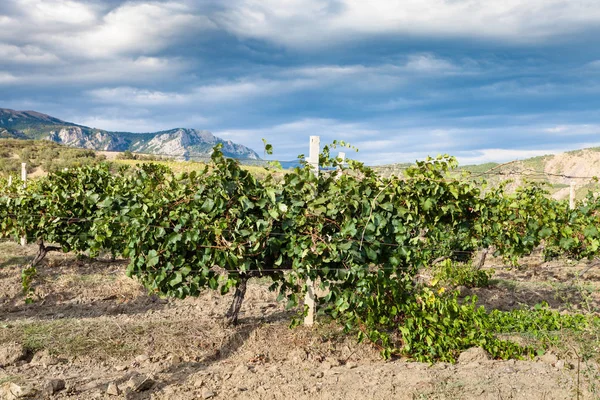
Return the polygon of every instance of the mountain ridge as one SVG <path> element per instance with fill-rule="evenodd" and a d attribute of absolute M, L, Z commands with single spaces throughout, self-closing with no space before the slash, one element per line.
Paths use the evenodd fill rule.
<path fill-rule="evenodd" d="M 253 150 L 245 146 L 214 136 L 210 131 L 185 128 L 176 128 L 155 132 L 141 133 L 109 131 L 101 129 L 93 128 L 71 122 L 64 121 L 46 114 L 31 110 L 21 111 L 4 108 L 0 108 L 0 137 L 22 139 L 44 139 L 69 146 L 95 150 L 110 151 L 128 151 L 172 157 L 182 159 L 209 157 L 214 146 L 219 143 L 223 145 L 222 150 L 225 156 L 240 159 L 260 160 L 258 154 Z"/>

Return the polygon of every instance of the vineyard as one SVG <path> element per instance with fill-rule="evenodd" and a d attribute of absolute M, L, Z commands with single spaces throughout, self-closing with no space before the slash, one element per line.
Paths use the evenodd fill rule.
<path fill-rule="evenodd" d="M 535 305 L 497 308 L 483 307 L 476 295 L 467 295 L 492 284 L 493 272 L 484 266 L 491 257 L 520 273 L 528 272 L 524 259 L 538 253 L 543 260 L 594 260 L 600 251 L 600 200 L 591 194 L 572 209 L 567 202 L 550 199 L 542 185 L 530 184 L 508 192 L 503 185 L 488 188 L 481 182 L 462 180 L 451 173 L 457 166 L 455 159 L 445 156 L 419 162 L 404 171 L 404 177 L 383 177 L 359 162 L 337 158 L 330 153 L 339 143 L 324 147 L 318 162 L 325 170 L 317 175 L 308 163 L 285 174 L 269 174 L 259 179 L 215 148 L 211 162 L 200 172 L 174 174 L 166 167 L 151 164 L 121 168 L 116 172 L 102 164 L 55 172 L 26 184 L 0 182 L 0 236 L 17 242 L 23 238 L 36 245 L 37 253 L 21 270 L 22 296 L 32 309 L 42 302 L 40 277 L 50 253 L 70 253 L 90 260 L 101 256 L 127 261 L 126 274 L 141 283 L 150 294 L 163 298 L 195 298 L 218 292 L 231 301 L 223 315 L 223 330 L 244 324 L 240 318 L 250 281 L 263 281 L 285 307 L 292 326 L 298 326 L 307 310 L 302 301 L 312 281 L 317 288 L 317 322 L 340 326 L 344 333 L 374 347 L 384 359 L 404 358 L 425 363 L 456 363 L 466 350 L 479 347 L 496 360 L 531 360 L 556 346 L 568 332 L 587 345 L 585 354 L 574 348 L 578 362 L 597 362 L 600 351 L 600 318 L 595 307 L 570 310 L 541 302 Z M 597 268 L 593 261 L 569 280 L 581 282 Z"/>

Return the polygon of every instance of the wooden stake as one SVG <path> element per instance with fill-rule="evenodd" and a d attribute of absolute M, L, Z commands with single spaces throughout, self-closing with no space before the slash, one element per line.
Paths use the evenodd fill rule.
<path fill-rule="evenodd" d="M 23 188 L 27 188 L 27 176 L 26 163 L 21 163 L 21 179 L 23 183 Z M 27 243 L 27 239 L 25 235 L 20 238 L 20 242 L 21 246 L 25 246 Z"/>
<path fill-rule="evenodd" d="M 311 327 L 314 323 L 315 307 L 315 295 L 314 284 L 310 278 L 306 279 L 306 285 L 307 289 L 304 303 L 308 308 L 308 310 L 304 320 L 304 324 Z M 318 178 L 319 172 L 319 162 L 320 140 L 320 136 L 310 136 L 309 156 L 306 161 L 312 166 L 313 172 Z"/>

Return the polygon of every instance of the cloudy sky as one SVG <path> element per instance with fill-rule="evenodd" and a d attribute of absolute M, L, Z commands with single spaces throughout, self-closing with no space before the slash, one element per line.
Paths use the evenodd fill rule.
<path fill-rule="evenodd" d="M 361 149 L 354 157 L 371 164 L 412 161 L 440 153 L 456 155 L 462 163 L 503 161 L 600 144 L 600 3 L 596 0 L 182 0 L 165 1 L 77 0 L 0 0 L 0 107 L 40 111 L 71 122 L 109 130 L 143 132 L 179 127 L 207 129 L 219 136 L 250 146 L 262 154 L 262 137 L 274 145 L 277 159 L 288 160 L 308 151 L 309 135 L 320 135 L 323 143 L 337 139 L 346 140 Z"/>

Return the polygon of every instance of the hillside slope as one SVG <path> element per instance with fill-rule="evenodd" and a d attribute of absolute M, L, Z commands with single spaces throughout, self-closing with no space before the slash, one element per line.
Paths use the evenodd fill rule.
<path fill-rule="evenodd" d="M 600 148 L 588 148 L 558 154 L 535 157 L 523 160 L 518 160 L 502 164 L 492 163 L 473 165 L 460 166 L 458 171 L 468 173 L 471 179 L 484 179 L 493 186 L 507 180 L 511 180 L 510 189 L 528 182 L 543 182 L 548 184 L 548 188 L 554 198 L 565 199 L 569 197 L 570 185 L 572 181 L 576 186 L 576 197 L 581 200 L 589 190 L 600 191 L 600 186 L 593 177 L 600 177 Z M 374 168 L 384 176 L 395 175 L 402 175 L 404 170 L 411 164 L 402 163 L 379 166 Z"/>

